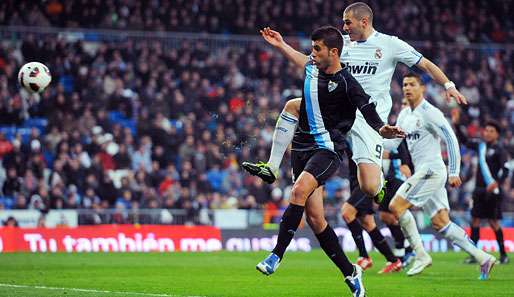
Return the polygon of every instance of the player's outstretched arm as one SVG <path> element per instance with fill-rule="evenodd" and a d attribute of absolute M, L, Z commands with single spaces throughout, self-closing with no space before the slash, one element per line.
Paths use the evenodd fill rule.
<path fill-rule="evenodd" d="M 303 69 L 308 61 L 308 56 L 296 50 L 286 43 L 280 33 L 271 29 L 270 27 L 266 27 L 260 31 L 262 37 L 271 45 L 278 49 L 289 61 L 293 63 L 297 66 Z"/>
<path fill-rule="evenodd" d="M 422 57 L 418 64 L 415 65 L 419 68 L 428 74 L 438 83 L 444 86 L 446 90 L 446 98 L 449 103 L 453 98 L 457 103 L 462 104 L 467 104 L 467 98 L 461 94 L 457 89 L 454 83 L 450 81 L 441 69 L 435 64 L 426 58 Z"/>
<path fill-rule="evenodd" d="M 385 124 L 378 131 L 381 136 L 388 139 L 403 138 L 405 138 L 405 133 L 401 128 L 397 126 L 393 126 L 386 124 Z"/>

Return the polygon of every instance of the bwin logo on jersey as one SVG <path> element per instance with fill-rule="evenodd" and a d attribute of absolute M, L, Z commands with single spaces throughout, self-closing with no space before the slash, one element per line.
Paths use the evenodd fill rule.
<path fill-rule="evenodd" d="M 331 92 L 335 90 L 337 88 L 338 84 L 336 82 L 330 81 L 329 80 L 328 87 L 328 91 Z"/>
<path fill-rule="evenodd" d="M 373 63 L 367 62 L 363 65 L 351 65 L 348 61 L 346 64 L 350 73 L 354 75 L 361 74 L 370 74 L 374 75 L 377 72 L 378 68 L 378 63 Z"/>
<path fill-rule="evenodd" d="M 407 136 L 408 139 L 411 140 L 418 140 L 420 138 L 420 134 L 418 133 L 409 133 Z"/>

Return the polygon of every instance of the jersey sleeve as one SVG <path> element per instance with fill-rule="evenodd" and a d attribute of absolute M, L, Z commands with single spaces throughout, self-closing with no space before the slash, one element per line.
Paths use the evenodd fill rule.
<path fill-rule="evenodd" d="M 449 164 L 448 165 L 448 176 L 459 176 L 460 170 L 460 165 L 461 161 L 460 150 L 457 138 L 450 124 L 443 114 L 440 110 L 433 108 L 435 109 L 429 109 L 425 111 L 424 116 L 425 120 L 430 124 L 432 128 L 438 135 L 446 144 L 448 153 Z"/>
<path fill-rule="evenodd" d="M 400 62 L 405 64 L 410 67 L 416 65 L 421 59 L 424 56 L 421 54 L 409 44 L 395 36 L 393 36 L 391 41 L 394 52 L 394 57 L 396 62 Z"/>
<path fill-rule="evenodd" d="M 375 103 L 370 101 L 370 96 L 364 91 L 362 87 L 353 76 L 349 75 L 343 76 L 346 86 L 346 91 L 349 101 L 361 112 L 369 126 L 378 132 L 381 127 L 385 125 L 376 111 L 375 107 Z"/>

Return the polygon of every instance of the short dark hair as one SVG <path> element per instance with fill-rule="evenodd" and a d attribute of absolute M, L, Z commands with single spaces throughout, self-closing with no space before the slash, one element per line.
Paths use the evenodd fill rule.
<path fill-rule="evenodd" d="M 311 35 L 311 41 L 322 41 L 327 46 L 329 50 L 333 48 L 338 49 L 338 53 L 340 56 L 342 51 L 343 45 L 343 38 L 341 33 L 336 27 L 330 26 L 325 26 L 315 29 Z"/>
<path fill-rule="evenodd" d="M 423 86 L 424 84 L 424 83 L 420 75 L 416 73 L 412 72 L 408 72 L 410 73 L 405 74 L 403 78 L 408 78 L 406 77 L 415 78 L 418 82 L 419 84 Z"/>
<path fill-rule="evenodd" d="M 371 24 L 373 23 L 373 13 L 371 8 L 366 4 L 362 2 L 357 2 L 350 5 L 346 8 L 344 12 L 349 12 L 351 11 L 354 17 L 360 20 L 361 19 L 366 16 L 368 17 L 370 25 Z"/>
<path fill-rule="evenodd" d="M 490 126 L 495 128 L 498 134 L 500 134 L 502 130 L 501 124 L 497 121 L 492 119 L 486 121 L 485 126 Z"/>

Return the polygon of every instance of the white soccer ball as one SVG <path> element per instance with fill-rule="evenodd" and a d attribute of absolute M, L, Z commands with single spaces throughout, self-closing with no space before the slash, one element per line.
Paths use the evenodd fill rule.
<path fill-rule="evenodd" d="M 22 87 L 31 93 L 41 93 L 47 88 L 51 81 L 51 75 L 48 67 L 43 64 L 39 62 L 29 62 L 22 66 L 18 74 L 18 81 L 21 87 Z"/>

